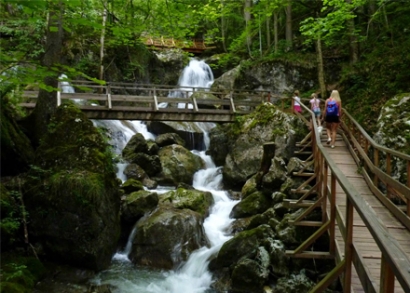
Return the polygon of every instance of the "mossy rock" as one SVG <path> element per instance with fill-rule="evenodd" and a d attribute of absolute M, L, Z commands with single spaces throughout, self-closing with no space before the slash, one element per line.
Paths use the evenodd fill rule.
<path fill-rule="evenodd" d="M 141 190 L 144 190 L 143 184 L 138 180 L 134 179 L 128 179 L 126 182 L 125 181 L 121 187 L 122 190 L 124 190 L 124 193 L 127 194 Z"/>
<path fill-rule="evenodd" d="M 47 257 L 59 259 L 63 263 L 96 270 L 104 269 L 110 264 L 112 256 L 115 252 L 120 233 L 120 200 L 119 183 L 114 172 L 112 156 L 107 141 L 89 119 L 77 108 L 73 105 L 63 105 L 58 107 L 55 116 L 51 119 L 48 129 L 36 152 L 35 164 L 30 171 L 24 189 L 26 190 L 25 201 L 30 217 L 30 230 L 33 240 L 40 242 Z"/>
<path fill-rule="evenodd" d="M 271 205 L 271 199 L 267 196 L 262 193 L 263 192 L 256 191 L 244 199 L 234 206 L 231 212 L 230 217 L 235 218 L 240 218 L 247 217 L 262 213 L 266 211 Z"/>
<path fill-rule="evenodd" d="M 11 107 L 6 102 L 7 99 L 3 97 L 4 91 L 2 94 L 0 101 L 0 128 L 1 162 L 0 166 L 1 170 L 1 176 L 14 176 L 28 170 L 29 166 L 34 161 L 34 150 L 27 136 L 23 132 L 19 126 L 13 118 Z"/>
<path fill-rule="evenodd" d="M 208 215 L 211 207 L 214 203 L 213 195 L 210 192 L 191 189 L 189 190 L 183 188 L 179 188 L 176 190 L 170 191 L 166 193 L 161 196 L 161 202 L 170 203 L 175 207 L 179 209 L 189 209 L 197 212 L 204 217 Z"/>
<path fill-rule="evenodd" d="M 35 164 L 41 168 L 55 171 L 62 170 L 86 170 L 97 173 L 101 173 L 115 176 L 113 162 L 110 147 L 107 141 L 89 119 L 76 106 L 65 104 L 57 108 L 56 114 L 52 118 L 48 127 L 48 132 L 44 137 L 35 155 Z"/>

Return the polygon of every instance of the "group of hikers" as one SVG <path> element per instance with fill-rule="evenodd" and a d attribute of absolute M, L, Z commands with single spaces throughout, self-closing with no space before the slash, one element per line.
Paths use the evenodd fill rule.
<path fill-rule="evenodd" d="M 321 102 L 316 93 L 311 94 L 310 107 L 316 117 L 318 126 L 321 127 L 322 118 L 326 122 L 327 142 L 326 142 L 331 148 L 335 148 L 336 134 L 337 130 L 339 126 L 341 114 L 342 114 L 342 105 L 339 93 L 336 89 L 331 92 L 330 98 L 326 99 L 324 108 L 323 115 L 321 110 L 320 103 Z M 296 90 L 293 95 L 294 100 L 293 105 L 293 110 L 300 113 L 302 112 L 300 96 L 300 91 Z"/>

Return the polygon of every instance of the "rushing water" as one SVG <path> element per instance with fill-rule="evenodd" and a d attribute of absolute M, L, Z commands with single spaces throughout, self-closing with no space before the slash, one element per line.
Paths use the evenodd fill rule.
<path fill-rule="evenodd" d="M 210 287 L 212 280 L 212 276 L 208 269 L 208 265 L 213 256 L 217 254 L 223 243 L 231 237 L 224 233 L 232 221 L 228 216 L 237 201 L 230 200 L 226 191 L 221 190 L 222 182 L 222 174 L 220 167 L 216 167 L 211 158 L 204 153 L 209 145 L 208 131 L 216 125 L 209 123 L 197 123 L 198 127 L 203 130 L 205 150 L 192 150 L 193 153 L 201 157 L 206 162 L 206 168 L 197 172 L 193 179 L 193 185 L 196 189 L 211 192 L 215 202 L 208 217 L 204 220 L 204 229 L 210 243 L 210 247 L 203 247 L 193 252 L 185 264 L 177 270 L 166 271 L 134 266 L 128 258 L 131 247 L 131 243 L 136 231 L 132 231 L 125 247 L 114 255 L 110 268 L 100 273 L 93 279 L 92 283 L 113 285 L 115 293 L 200 293 L 211 292 Z M 108 121 L 94 121 L 95 125 L 110 129 L 114 146 L 114 151 L 118 156 L 126 144 L 135 133 L 141 133 L 147 139 L 155 139 L 154 135 L 148 132 L 146 126 L 139 121 L 122 121 L 110 120 Z M 213 81 L 213 75 L 211 70 L 205 62 L 193 59 L 183 72 L 179 80 L 179 86 L 184 87 L 170 95 L 179 96 L 178 92 L 190 92 L 189 87 L 198 87 L 209 88 Z M 122 180 L 126 180 L 122 172 L 127 164 L 119 163 L 117 176 Z M 164 193 L 170 189 L 160 186 L 155 192 Z"/>

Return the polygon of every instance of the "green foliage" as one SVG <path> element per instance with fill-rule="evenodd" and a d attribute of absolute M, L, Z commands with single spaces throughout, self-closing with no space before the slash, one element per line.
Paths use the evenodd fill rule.
<path fill-rule="evenodd" d="M 105 194 L 105 190 L 104 179 L 102 174 L 93 173 L 84 171 L 71 172 L 65 171 L 61 171 L 60 173 L 54 174 L 49 178 L 50 192 L 55 195 L 67 192 L 64 190 L 68 190 L 71 195 L 74 196 L 79 203 L 84 205 L 88 205 L 96 202 L 101 195 Z"/>
<path fill-rule="evenodd" d="M 46 269 L 38 259 L 31 257 L 24 257 L 8 254 L 6 256 L 2 255 L 0 282 L 0 292 L 9 293 L 28 293 L 33 291 L 34 285 L 46 274 Z"/>

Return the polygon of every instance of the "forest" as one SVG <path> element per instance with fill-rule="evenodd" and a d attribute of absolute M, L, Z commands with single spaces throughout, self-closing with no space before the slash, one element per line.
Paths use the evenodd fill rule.
<path fill-rule="evenodd" d="M 0 46 L 2 83 L 23 88 L 28 85 L 36 85 L 46 92 L 53 88 L 52 78 L 64 72 L 72 79 L 107 80 L 105 73 L 114 62 L 122 72 L 120 81 L 140 82 L 146 74 L 149 47 L 145 45 L 148 38 L 170 38 L 188 43 L 195 39 L 201 39 L 213 49 L 204 54 L 220 56 L 217 68 L 228 69 L 242 61 L 250 65 L 278 59 L 295 65 L 308 63 L 317 68 L 319 89 L 314 89 L 326 97 L 331 87 L 340 89 L 345 102 L 344 106 L 350 109 L 360 123 L 372 125 L 382 104 L 396 94 L 409 91 L 410 66 L 410 6 L 406 0 L 176 0 L 108 0 L 32 1 L 6 0 L 1 3 Z M 337 84 L 329 85 L 330 78 L 324 74 L 323 66 L 335 66 Z"/>
<path fill-rule="evenodd" d="M 39 204 L 48 199 L 44 194 L 69 199 L 71 195 L 66 183 L 71 182 L 80 195 L 86 188 L 96 198 L 102 194 L 107 198 L 119 198 L 115 172 L 111 170 L 112 158 L 105 141 L 90 123 L 78 137 L 99 137 L 93 141 L 87 141 L 96 151 L 87 158 L 95 159 L 96 165 L 76 165 L 77 147 L 69 154 L 74 167 L 60 166 L 49 150 L 65 151 L 65 138 L 49 136 L 45 139 L 45 133 L 62 127 L 63 123 L 50 123 L 57 110 L 55 96 L 59 76 L 64 72 L 68 80 L 88 80 L 102 84 L 108 82 L 161 83 L 148 41 L 152 39 L 176 40 L 177 47 L 189 47 L 198 39 L 209 48 L 201 54 L 185 53 L 186 57 L 209 58 L 217 56 L 211 66 L 215 72 L 224 73 L 240 64 L 245 68 L 277 61 L 290 66 L 304 65 L 317 71 L 317 86 L 301 94 L 303 99 L 315 92 L 325 99 L 333 89 L 338 89 L 341 94 L 343 105 L 370 134 L 374 134 L 382 106 L 397 94 L 410 93 L 410 0 L 1 0 L 0 8 L 0 89 L 2 164 L 11 167 L 5 173 L 2 166 L 1 203 L 2 263 L 6 249 L 30 245 L 27 229 L 31 217 L 40 216 L 47 210 Z M 25 287 L 32 288 L 43 273 L 37 262 L 21 264 L 13 258 L 10 271 L 1 279 L 24 279 Z M 23 102 L 23 90 L 39 90 L 37 105 L 32 115 L 27 116 L 18 104 Z M 28 202 L 34 193 L 31 206 L 37 214 L 26 212 L 22 193 Z M 114 236 L 105 238 L 113 242 L 108 250 L 115 250 Z M 112 231 L 117 232 L 119 223 L 115 217 Z M 29 252 L 42 251 L 37 247 L 28 247 Z M 14 188 L 7 193 L 4 181 Z M 17 142 L 16 137 L 22 137 L 21 129 L 27 137 Z M 116 202 L 112 206 L 115 213 L 120 213 Z M 27 273 L 26 267 L 32 267 L 33 277 Z M 80 115 L 81 111 L 72 109 L 74 115 Z M 87 217 L 88 213 L 85 208 L 82 216 Z M 70 205 L 61 200 L 60 206 Z M 12 154 L 4 150 L 14 149 Z"/>

